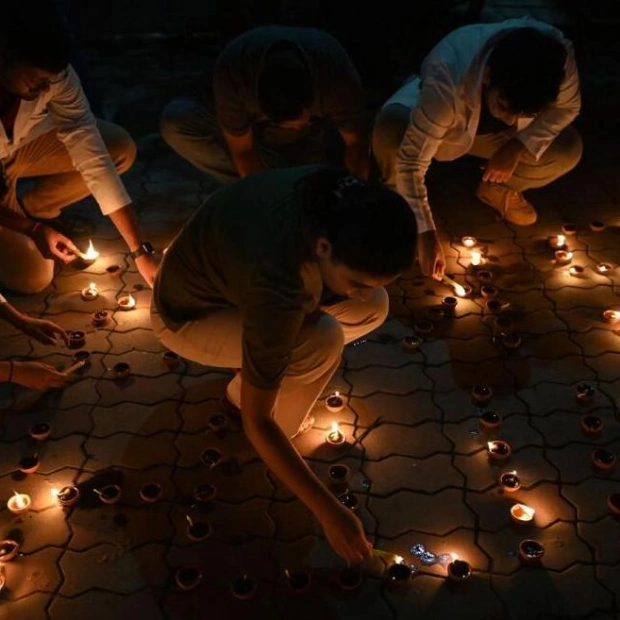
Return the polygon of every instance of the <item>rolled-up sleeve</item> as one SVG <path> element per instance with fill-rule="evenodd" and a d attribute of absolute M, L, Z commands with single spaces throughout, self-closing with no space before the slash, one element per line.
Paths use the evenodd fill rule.
<path fill-rule="evenodd" d="M 564 38 L 563 42 L 567 50 L 567 59 L 565 65 L 565 76 L 560 88 L 559 94 L 555 102 L 546 108 L 525 128 L 520 131 L 516 137 L 536 159 L 540 157 L 562 130 L 568 126 L 579 114 L 581 105 L 580 82 L 572 44 Z"/>
<path fill-rule="evenodd" d="M 419 234 L 435 228 L 428 199 L 425 176 L 432 160 L 446 134 L 454 123 L 455 111 L 453 88 L 441 80 L 432 78 L 423 80 L 418 104 L 413 109 L 409 124 L 402 141 L 397 155 L 396 170 L 396 189 L 405 199 L 416 217 Z"/>
<path fill-rule="evenodd" d="M 57 129 L 57 135 L 66 147 L 73 164 L 82 176 L 86 185 L 99 205 L 103 214 L 107 215 L 130 204 L 131 199 L 123 184 L 96 125 L 96 121 L 87 100 L 75 71 L 69 66 L 67 77 L 59 84 L 53 86 L 54 90 L 48 104 L 50 116 Z"/>

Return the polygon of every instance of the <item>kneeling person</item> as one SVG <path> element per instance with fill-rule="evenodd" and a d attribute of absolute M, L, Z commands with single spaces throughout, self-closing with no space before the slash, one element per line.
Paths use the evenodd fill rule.
<path fill-rule="evenodd" d="M 172 243 L 163 260 L 155 283 L 151 317 L 154 331 L 163 344 L 184 357 L 209 366 L 242 369 L 227 387 L 227 396 L 240 410 L 246 434 L 265 463 L 315 513 L 335 551 L 349 562 L 361 561 L 370 551 L 359 520 L 330 493 L 305 464 L 290 440 L 298 431 L 340 363 L 343 346 L 383 324 L 388 311 L 388 297 L 384 287 L 412 265 L 417 231 L 415 218 L 404 199 L 388 188 L 368 186 L 343 170 L 317 166 L 263 171 L 217 191 L 205 202 Z"/>

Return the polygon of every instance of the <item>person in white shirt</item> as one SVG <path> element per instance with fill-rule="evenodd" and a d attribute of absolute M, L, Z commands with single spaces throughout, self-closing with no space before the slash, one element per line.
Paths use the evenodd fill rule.
<path fill-rule="evenodd" d="M 68 263 L 78 250 L 70 240 L 46 224 L 45 220 L 57 217 L 63 208 L 91 194 L 97 201 L 103 214 L 109 216 L 125 241 L 140 273 L 152 285 L 157 265 L 152 246 L 143 239 L 130 198 L 119 176 L 132 165 L 136 153 L 135 144 L 127 132 L 115 124 L 97 119 L 93 116 L 77 75 L 69 63 L 70 43 L 62 21 L 51 3 L 34 2 L 10 5 L 2 9 L 0 28 L 0 280 L 8 289 L 24 293 L 38 292 L 50 284 L 54 271 L 53 257 Z M 18 181 L 26 178 L 35 180 L 25 191 L 18 191 Z"/>
<path fill-rule="evenodd" d="M 10 360 L 0 360 L 0 382 L 7 382 L 19 384 L 25 387 L 36 389 L 56 388 L 63 387 L 66 381 L 66 375 L 49 364 L 33 361 L 15 361 Z M 19 311 L 0 294 L 0 317 L 42 344 L 53 345 L 60 340 L 67 343 L 68 339 L 66 332 L 58 325 L 50 321 L 35 318 Z"/>
<path fill-rule="evenodd" d="M 557 28 L 540 21 L 527 17 L 494 23 L 469 25 L 455 30 L 438 43 L 423 62 L 419 75 L 412 76 L 384 105 L 375 120 L 372 139 L 373 153 L 384 182 L 407 200 L 418 221 L 418 257 L 423 274 L 441 278 L 445 269 L 445 258 L 436 231 L 426 189 L 425 175 L 432 160 L 452 160 L 467 154 L 487 159 L 476 194 L 479 199 L 498 211 L 508 221 L 517 225 L 528 225 L 536 222 L 537 212 L 523 194 L 524 190 L 545 186 L 576 166 L 582 154 L 582 140 L 571 124 L 579 113 L 581 101 L 579 79 L 572 45 Z"/>

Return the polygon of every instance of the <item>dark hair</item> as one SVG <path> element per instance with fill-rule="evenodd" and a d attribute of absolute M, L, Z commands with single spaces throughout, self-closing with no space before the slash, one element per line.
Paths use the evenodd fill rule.
<path fill-rule="evenodd" d="M 297 182 L 297 189 L 302 199 L 302 228 L 309 246 L 318 238 L 323 236 L 331 242 L 333 259 L 357 271 L 374 276 L 394 276 L 410 268 L 413 263 L 416 245 L 417 227 L 415 216 L 404 199 L 399 194 L 380 185 L 368 185 L 352 176 L 344 169 L 322 168 Z"/>
<path fill-rule="evenodd" d="M 305 109 L 309 108 L 313 101 L 312 79 L 306 63 L 298 52 L 287 43 L 287 47 L 273 46 L 266 56 L 263 67 L 258 78 L 257 93 L 262 112 L 266 115 L 268 119 L 276 123 L 296 119 L 300 117 Z"/>
<path fill-rule="evenodd" d="M 530 115 L 536 114 L 547 105 L 556 100 L 564 77 L 567 52 L 563 44 L 551 36 L 532 28 L 520 28 L 510 32 L 496 42 L 487 62 L 489 70 L 489 87 L 496 87 L 502 97 L 507 100 L 511 112 L 519 114 Z"/>
<path fill-rule="evenodd" d="M 55 73 L 63 71 L 68 65 L 71 51 L 70 38 L 66 24 L 55 3 L 51 1 L 34 0 L 30 2 L 11 2 L 7 7 L 2 9 L 2 25 L 0 25 L 0 53 L 5 56 L 9 64 L 23 64 Z"/>

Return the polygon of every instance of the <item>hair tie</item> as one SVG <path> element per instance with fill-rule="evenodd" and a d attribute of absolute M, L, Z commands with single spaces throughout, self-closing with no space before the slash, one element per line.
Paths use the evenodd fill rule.
<path fill-rule="evenodd" d="M 364 185 L 361 181 L 355 177 L 351 175 L 344 177 L 340 178 L 337 182 L 337 186 L 335 190 L 333 190 L 333 194 L 340 199 L 343 199 L 345 191 L 352 187 Z"/>

